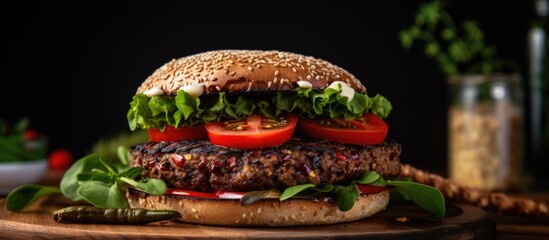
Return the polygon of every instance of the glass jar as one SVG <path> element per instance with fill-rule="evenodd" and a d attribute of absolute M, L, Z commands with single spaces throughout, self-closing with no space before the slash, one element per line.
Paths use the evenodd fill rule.
<path fill-rule="evenodd" d="M 449 95 L 450 97 L 448 113 L 448 167 L 450 179 L 462 185 L 485 190 L 496 191 L 505 191 L 519 188 L 522 173 L 523 153 L 523 124 L 521 78 L 516 74 L 492 74 L 488 75 L 461 75 L 448 78 Z"/>

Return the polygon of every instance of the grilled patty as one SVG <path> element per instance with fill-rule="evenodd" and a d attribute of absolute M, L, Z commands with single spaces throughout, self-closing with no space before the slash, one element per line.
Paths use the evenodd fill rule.
<path fill-rule="evenodd" d="M 163 179 L 169 187 L 192 190 L 205 191 L 219 190 L 230 191 L 247 191 L 262 190 L 274 188 L 282 189 L 295 185 L 310 183 L 320 186 L 326 184 L 347 184 L 369 171 L 373 170 L 388 178 L 399 175 L 401 146 L 396 141 L 389 141 L 378 145 L 362 146 L 347 145 L 315 140 L 293 139 L 278 147 L 253 150 L 242 150 L 216 146 L 205 140 L 196 140 L 154 143 L 150 142 L 132 146 L 130 165 L 144 167 L 143 177 Z"/>

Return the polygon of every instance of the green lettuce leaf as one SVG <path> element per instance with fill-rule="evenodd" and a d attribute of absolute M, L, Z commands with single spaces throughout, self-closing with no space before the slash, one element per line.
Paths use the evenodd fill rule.
<path fill-rule="evenodd" d="M 199 97 L 190 96 L 185 91 L 178 91 L 176 96 L 158 96 L 148 97 L 143 94 L 138 94 L 133 97 L 127 116 L 128 123 L 131 130 L 152 128 L 163 129 L 168 125 L 176 127 L 189 126 L 203 122 L 218 121 L 223 118 L 241 119 L 258 112 L 272 118 L 276 117 L 287 112 L 293 112 L 303 118 L 328 117 L 332 118 L 341 117 L 347 119 L 354 119 L 367 112 L 371 112 L 382 118 L 386 118 L 392 109 L 392 105 L 385 97 L 378 95 L 372 98 L 365 94 L 356 93 L 351 101 L 345 96 L 341 96 L 341 89 L 327 88 L 323 91 L 301 88 L 297 88 L 290 91 L 281 91 L 272 96 L 264 96 L 234 95 L 229 96 L 225 91 L 218 94 L 206 95 Z"/>
<path fill-rule="evenodd" d="M 445 205 L 445 201 L 443 196 L 441 192 L 436 188 L 430 186 L 409 181 L 394 180 L 392 181 L 386 181 L 386 185 L 394 187 L 393 191 L 397 192 L 413 202 L 418 206 L 432 213 L 431 220 L 435 221 L 439 221 L 444 217 L 446 212 Z"/>

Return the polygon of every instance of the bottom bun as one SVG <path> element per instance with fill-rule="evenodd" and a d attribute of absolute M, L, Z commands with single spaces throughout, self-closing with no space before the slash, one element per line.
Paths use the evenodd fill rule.
<path fill-rule="evenodd" d="M 388 191 L 372 194 L 361 195 L 351 210 L 343 212 L 339 210 L 337 204 L 332 201 L 316 201 L 305 199 L 291 199 L 283 201 L 276 199 L 264 199 L 246 206 L 241 206 L 239 200 L 225 199 L 209 199 L 162 195 L 163 196 L 152 196 L 140 191 L 128 191 L 127 198 L 132 208 L 160 209 L 167 209 L 179 211 L 182 215 L 181 221 L 191 223 L 228 226 L 286 226 L 309 225 L 322 225 L 353 221 L 372 216 L 374 214 L 385 209 L 389 201 L 389 195 Z"/>

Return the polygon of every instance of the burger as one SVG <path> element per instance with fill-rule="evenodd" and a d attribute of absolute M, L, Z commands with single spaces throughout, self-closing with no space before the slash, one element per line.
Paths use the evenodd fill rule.
<path fill-rule="evenodd" d="M 181 221 L 192 223 L 231 226 L 287 226 L 332 224 L 365 218 L 385 209 L 388 204 L 390 186 L 386 185 L 387 180 L 399 176 L 401 147 L 396 141 L 386 139 L 388 127 L 384 120 L 392 109 L 391 103 L 381 95 L 369 96 L 364 85 L 349 72 L 325 60 L 290 52 L 250 50 L 216 50 L 174 59 L 160 67 L 141 84 L 131 102 L 127 117 L 130 129 L 147 129 L 150 141 L 133 145 L 131 149 L 130 166 L 143 168 L 142 177 L 163 179 L 168 188 L 165 194 L 156 196 L 130 189 L 126 196 L 131 207 L 178 210 L 182 215 Z"/>

